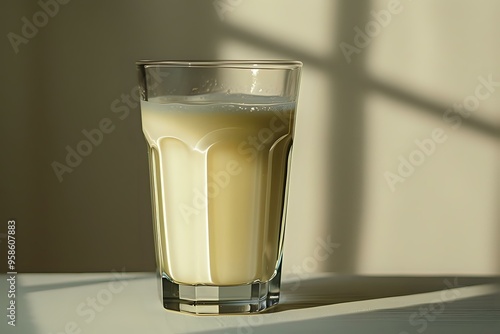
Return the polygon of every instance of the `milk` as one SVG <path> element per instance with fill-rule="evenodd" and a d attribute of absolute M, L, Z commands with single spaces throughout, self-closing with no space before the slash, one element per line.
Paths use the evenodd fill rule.
<path fill-rule="evenodd" d="M 283 233 L 286 178 L 293 132 L 292 125 L 296 105 L 273 97 L 222 96 L 219 103 L 208 103 L 203 100 L 168 102 L 157 99 L 141 102 L 143 131 L 150 147 L 150 166 L 158 266 L 161 272 L 177 283 L 215 285 L 237 285 L 260 281 L 268 281 L 273 275 L 280 257 Z M 228 103 L 235 100 L 244 101 L 244 104 Z"/>

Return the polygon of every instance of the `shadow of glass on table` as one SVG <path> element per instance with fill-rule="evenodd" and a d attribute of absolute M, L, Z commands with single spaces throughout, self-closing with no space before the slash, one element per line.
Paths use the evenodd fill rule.
<path fill-rule="evenodd" d="M 281 299 L 278 305 L 267 311 L 267 313 L 284 311 L 294 309 L 300 309 L 342 303 L 409 295 L 477 285 L 500 283 L 500 277 L 431 277 L 427 276 L 417 277 L 406 276 L 396 277 L 370 276 L 336 276 L 326 275 L 311 279 L 291 282 L 283 282 L 281 289 Z"/>

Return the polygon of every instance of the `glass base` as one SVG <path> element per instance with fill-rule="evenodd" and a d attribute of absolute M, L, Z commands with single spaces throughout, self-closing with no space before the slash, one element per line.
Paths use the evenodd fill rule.
<path fill-rule="evenodd" d="M 261 312 L 278 303 L 280 291 L 281 264 L 280 264 L 274 277 L 267 282 L 257 282 L 249 284 L 232 286 L 187 285 L 175 283 L 165 277 L 161 277 L 161 293 L 164 307 L 169 310 L 201 315 L 232 314 L 256 313 Z"/>

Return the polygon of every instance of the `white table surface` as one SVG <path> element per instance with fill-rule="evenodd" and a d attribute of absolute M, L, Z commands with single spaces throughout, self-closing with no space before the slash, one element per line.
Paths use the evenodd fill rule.
<path fill-rule="evenodd" d="M 152 273 L 97 273 L 93 274 L 17 274 L 16 301 L 16 327 L 7 325 L 7 285 L 5 275 L 1 277 L 0 296 L 3 311 L 0 333 L 41 334 L 121 333 L 212 333 L 243 334 L 266 333 L 323 333 L 444 334 L 449 333 L 500 334 L 500 278 L 428 277 L 380 277 L 340 276 L 323 274 L 300 281 L 282 283 L 282 304 L 270 312 L 257 315 L 207 316 L 186 315 L 164 310 L 159 301 L 156 278 Z M 93 309 L 90 304 L 94 298 L 96 303 Z"/>

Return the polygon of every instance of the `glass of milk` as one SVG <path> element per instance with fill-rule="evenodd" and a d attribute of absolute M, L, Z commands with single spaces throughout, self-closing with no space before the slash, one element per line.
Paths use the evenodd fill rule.
<path fill-rule="evenodd" d="M 165 309 L 198 314 L 253 313 L 263 311 L 279 302 L 283 241 L 287 212 L 287 196 L 297 99 L 302 63 L 295 61 L 137 61 L 140 85 L 142 126 L 148 146 L 157 266 L 160 279 L 160 294 Z"/>

